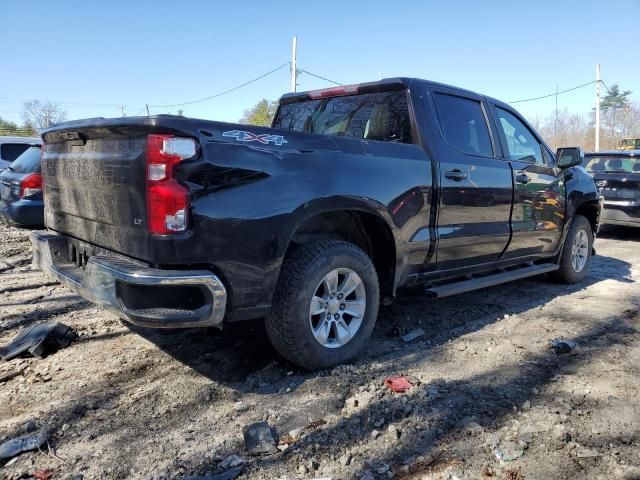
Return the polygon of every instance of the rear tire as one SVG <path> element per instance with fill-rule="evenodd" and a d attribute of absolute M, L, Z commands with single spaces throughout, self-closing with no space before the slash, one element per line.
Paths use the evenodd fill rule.
<path fill-rule="evenodd" d="M 325 240 L 305 244 L 297 248 L 285 258 L 281 271 L 271 310 L 266 319 L 266 329 L 272 345 L 284 358 L 305 369 L 314 370 L 328 368 L 352 359 L 362 348 L 372 332 L 378 315 L 379 299 L 379 285 L 376 270 L 371 260 L 364 251 L 355 245 L 345 241 Z"/>
<path fill-rule="evenodd" d="M 593 232 L 590 223 L 587 218 L 581 215 L 576 215 L 573 220 L 566 238 L 564 244 L 559 264 L 560 268 L 550 274 L 551 278 L 558 282 L 568 284 L 573 284 L 581 282 L 586 276 L 589 270 L 592 253 L 593 243 Z"/>

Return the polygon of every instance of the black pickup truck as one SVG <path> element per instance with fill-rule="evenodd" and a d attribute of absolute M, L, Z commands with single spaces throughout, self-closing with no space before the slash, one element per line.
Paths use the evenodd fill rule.
<path fill-rule="evenodd" d="M 353 358 L 373 331 L 380 304 L 390 304 L 401 285 L 424 284 L 426 300 L 545 273 L 569 283 L 581 281 L 587 273 L 601 207 L 594 181 L 580 165 L 583 160 L 578 149 L 563 149 L 556 157 L 530 125 L 509 105 L 473 92 L 418 79 L 396 78 L 282 96 L 271 129 L 164 115 L 145 117 L 82 120 L 60 124 L 43 132 L 43 166 L 46 231 L 33 232 L 34 264 L 88 299 L 109 308 L 131 323 L 151 327 L 222 327 L 225 323 L 265 317 L 268 335 L 275 348 L 290 361 L 309 369 L 324 368 Z"/>

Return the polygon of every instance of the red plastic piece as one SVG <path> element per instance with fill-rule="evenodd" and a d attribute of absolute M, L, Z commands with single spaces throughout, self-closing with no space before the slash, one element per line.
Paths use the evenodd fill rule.
<path fill-rule="evenodd" d="M 40 469 L 32 473 L 32 478 L 33 477 L 39 480 L 50 480 L 52 477 L 52 473 L 50 470 L 46 469 Z"/>
<path fill-rule="evenodd" d="M 384 380 L 384 384 L 389 388 L 396 393 L 404 393 L 412 388 L 412 384 L 404 377 L 400 376 L 401 377 L 388 377 Z"/>

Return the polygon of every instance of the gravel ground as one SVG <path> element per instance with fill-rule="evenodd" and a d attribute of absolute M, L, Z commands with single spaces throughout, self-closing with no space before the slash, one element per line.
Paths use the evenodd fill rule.
<path fill-rule="evenodd" d="M 261 323 L 244 324 L 224 331 L 154 331 L 129 327 L 114 316 L 86 302 L 30 268 L 29 233 L 0 226 L 0 342 L 1 346 L 9 342 L 23 326 L 54 319 L 72 326 L 79 336 L 72 345 L 44 359 L 27 358 L 0 363 L 0 374 L 16 369 L 20 375 L 0 384 L 0 440 L 38 429 L 49 432 L 49 448 L 24 454 L 0 470 L 0 479 L 28 478 L 35 470 L 48 468 L 55 478 L 123 478 L 168 479 L 224 473 L 230 478 L 241 469 L 240 479 L 308 479 L 322 477 L 337 479 L 473 479 L 640 478 L 640 265 L 639 232 L 612 228 L 601 233 L 590 277 L 579 287 L 550 284 L 542 277 L 431 302 L 415 291 L 403 292 L 394 306 L 383 311 L 366 352 L 354 363 L 311 375 L 281 360 L 268 344 Z M 244 450 L 242 428 L 260 420 L 269 421 L 281 438 L 278 453 L 254 458 Z M 414 386 L 405 393 L 395 394 L 383 385 L 388 375 L 405 375 Z M 549 341 L 560 337 L 578 343 L 570 353 L 557 354 L 549 348 Z M 398 336 L 418 327 L 427 334 L 407 344 Z"/>

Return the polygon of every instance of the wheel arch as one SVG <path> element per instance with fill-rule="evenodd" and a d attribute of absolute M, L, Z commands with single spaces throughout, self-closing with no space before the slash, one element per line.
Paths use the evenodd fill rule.
<path fill-rule="evenodd" d="M 377 211 L 362 206 L 349 205 L 341 207 L 334 206 L 328 209 L 307 209 L 295 224 L 290 235 L 282 254 L 283 259 L 296 247 L 305 243 L 316 240 L 331 239 L 348 241 L 363 249 L 371 259 L 376 269 L 380 285 L 381 299 L 392 298 L 395 293 L 397 264 L 397 248 L 394 233 L 387 220 Z"/>
<path fill-rule="evenodd" d="M 591 225 L 593 233 L 597 233 L 599 224 L 600 207 L 598 201 L 585 201 L 576 207 L 574 215 L 581 215 L 587 218 L 587 219 Z"/>

